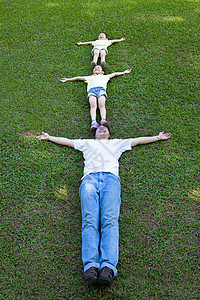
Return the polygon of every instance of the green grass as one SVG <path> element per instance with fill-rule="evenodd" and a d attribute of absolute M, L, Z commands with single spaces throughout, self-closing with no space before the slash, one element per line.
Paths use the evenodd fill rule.
<path fill-rule="evenodd" d="M 101 1 L 97 0 L 51 1 L 11 1 L 1 0 L 1 115 L 2 165 L 1 188 L 1 270 L 0 299 L 198 299 L 198 270 L 197 265 L 199 186 L 199 59 L 200 4 L 198 0 L 132 0 Z M 44 130 L 52 135 L 74 138 L 91 138 L 89 108 L 86 98 L 86 85 L 81 82 L 60 83 L 59 78 L 90 74 L 91 46 L 76 46 L 77 41 L 94 40 L 102 30 L 106 32 L 111 39 L 125 37 L 126 41 L 110 46 L 107 58 L 107 73 L 133 68 L 131 74 L 115 78 L 108 83 L 108 100 L 106 104 L 108 119 L 111 124 L 112 136 L 123 138 L 157 134 L 162 130 L 173 132 L 170 141 L 137 147 L 123 155 L 120 160 L 120 173 L 122 188 L 122 202 L 120 220 L 120 257 L 117 276 L 111 288 L 87 288 L 82 283 L 83 271 L 81 257 L 81 217 L 78 191 L 83 170 L 82 154 L 74 150 L 46 142 L 38 141 L 35 137 Z"/>

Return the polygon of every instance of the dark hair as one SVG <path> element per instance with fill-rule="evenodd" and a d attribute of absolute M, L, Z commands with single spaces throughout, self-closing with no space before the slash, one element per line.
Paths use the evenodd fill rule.
<path fill-rule="evenodd" d="M 107 39 L 108 39 L 108 35 L 104 32 L 102 32 L 100 33 L 104 33 Z"/>
<path fill-rule="evenodd" d="M 95 139 L 96 133 L 97 128 L 96 127 L 93 131 L 92 129 L 92 133 Z"/>
<path fill-rule="evenodd" d="M 101 67 L 103 72 L 105 73 L 105 68 L 100 64 L 98 64 L 98 66 L 100 66 Z M 94 69 L 97 65 L 96 65 L 93 69 L 92 67 L 92 72 Z"/>
<path fill-rule="evenodd" d="M 110 135 L 111 135 L 111 131 L 109 126 L 107 125 L 108 126 L 103 125 L 108 129 Z"/>
<path fill-rule="evenodd" d="M 111 137 L 111 131 L 109 126 L 102 125 L 108 129 L 110 135 Z M 92 132 L 95 138 L 96 135 L 96 132 L 97 128 L 92 131 Z M 110 138 L 110 137 L 109 136 L 109 138 Z"/>

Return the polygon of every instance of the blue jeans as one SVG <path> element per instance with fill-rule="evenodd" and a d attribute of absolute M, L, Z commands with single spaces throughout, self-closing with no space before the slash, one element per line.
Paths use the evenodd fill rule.
<path fill-rule="evenodd" d="M 121 193 L 120 180 L 117 176 L 111 173 L 103 172 L 99 172 L 90 174 L 83 178 L 79 191 L 81 201 L 82 219 L 82 259 L 85 273 L 90 267 L 95 267 L 100 270 L 106 266 L 113 270 L 115 276 L 117 275 L 117 271 L 116 267 L 118 262 L 119 250 L 119 230 L 118 221 L 120 212 L 121 196 L 120 198 Z"/>

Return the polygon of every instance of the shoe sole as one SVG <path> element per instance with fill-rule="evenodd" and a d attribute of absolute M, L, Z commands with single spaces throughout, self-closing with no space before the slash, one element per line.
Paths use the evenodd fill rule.
<path fill-rule="evenodd" d="M 91 127 L 90 130 L 93 131 L 97 129 L 99 127 Z"/>
<path fill-rule="evenodd" d="M 101 276 L 103 277 L 99 277 L 98 283 L 102 285 L 111 285 L 113 283 L 113 279 L 111 279 L 107 277 Z"/>
<path fill-rule="evenodd" d="M 97 65 L 96 64 L 95 62 L 91 62 L 92 69 L 93 68 Z"/>
<path fill-rule="evenodd" d="M 102 123 L 101 121 L 101 126 L 109 126 L 109 123 L 107 121 L 103 121 Z"/>
<path fill-rule="evenodd" d="M 84 283 L 87 285 L 93 285 L 97 284 L 97 280 L 98 282 L 97 277 L 92 276 L 88 276 L 90 277 L 84 278 Z"/>
<path fill-rule="evenodd" d="M 102 65 L 101 66 L 105 69 L 106 69 L 106 63 L 104 62 L 100 64 Z"/>

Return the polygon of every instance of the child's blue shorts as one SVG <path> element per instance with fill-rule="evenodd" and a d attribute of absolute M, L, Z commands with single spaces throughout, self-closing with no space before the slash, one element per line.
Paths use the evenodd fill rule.
<path fill-rule="evenodd" d="M 104 95 L 106 98 L 107 100 L 107 95 L 106 90 L 102 87 L 93 87 L 95 88 L 91 88 L 88 92 L 87 98 L 88 100 L 91 95 L 92 95 L 96 97 L 97 99 L 101 96 Z"/>

